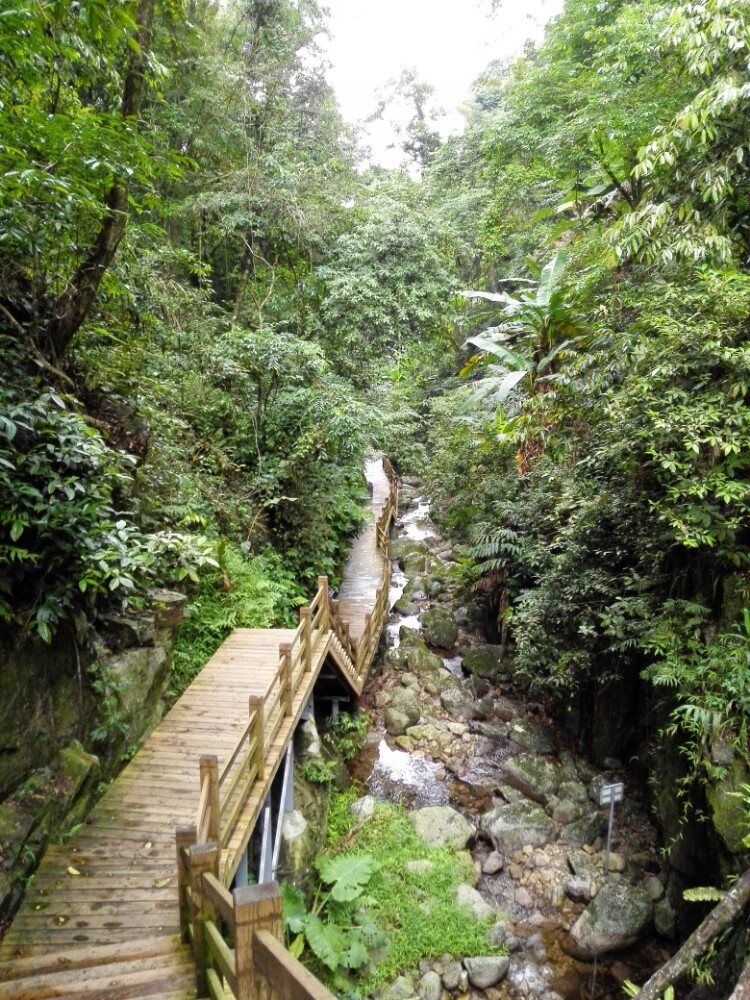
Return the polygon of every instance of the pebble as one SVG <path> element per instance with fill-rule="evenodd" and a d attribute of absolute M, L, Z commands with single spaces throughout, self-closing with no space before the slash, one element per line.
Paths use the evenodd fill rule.
<path fill-rule="evenodd" d="M 493 851 L 487 856 L 482 865 L 482 872 L 487 875 L 494 875 L 503 870 L 504 862 L 502 855 L 498 851 Z"/>

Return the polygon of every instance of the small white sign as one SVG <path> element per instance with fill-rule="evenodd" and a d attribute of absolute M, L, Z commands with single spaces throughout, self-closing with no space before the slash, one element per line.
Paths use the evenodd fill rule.
<path fill-rule="evenodd" d="M 599 797 L 599 805 L 603 806 L 621 802 L 624 797 L 624 783 L 620 782 L 601 786 Z"/>

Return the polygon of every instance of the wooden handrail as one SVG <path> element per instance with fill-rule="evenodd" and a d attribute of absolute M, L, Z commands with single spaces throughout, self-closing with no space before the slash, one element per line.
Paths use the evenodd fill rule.
<path fill-rule="evenodd" d="M 194 844 L 195 828 L 179 831 L 177 852 L 181 926 L 183 941 L 191 943 L 196 967 L 196 984 L 198 995 L 209 995 L 215 1000 L 258 1000 L 277 996 L 289 1000 L 334 1000 L 333 996 L 321 982 L 284 948 L 282 941 L 282 912 L 279 886 L 276 882 L 227 890 L 217 876 L 219 857 L 219 844 Z"/>
<path fill-rule="evenodd" d="M 256 782 L 263 779 L 266 749 L 273 743 L 284 722 L 294 711 L 295 698 L 313 664 L 316 644 L 332 630 L 344 654 L 343 669 L 356 690 L 360 689 L 379 639 L 388 609 L 389 566 L 386 560 L 383 578 L 377 590 L 373 610 L 367 617 L 364 632 L 357 642 L 351 634 L 349 623 L 341 619 L 338 602 L 331 599 L 327 577 L 319 576 L 317 589 L 309 605 L 300 609 L 300 622 L 289 643 L 280 645 L 278 665 L 264 698 L 251 699 L 248 722 L 219 771 L 216 760 L 201 764 L 200 800 L 196 817 L 196 831 L 200 842 L 215 841 L 220 855 L 229 843 Z M 383 463 L 391 488 L 376 521 L 376 545 L 387 556 L 390 526 L 396 514 L 398 499 L 395 477 L 390 463 Z"/>

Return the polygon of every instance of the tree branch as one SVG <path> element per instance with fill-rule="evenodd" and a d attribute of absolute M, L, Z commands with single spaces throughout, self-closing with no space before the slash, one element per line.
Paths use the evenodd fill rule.
<path fill-rule="evenodd" d="M 665 989 L 686 973 L 696 960 L 722 931 L 733 924 L 743 911 L 750 898 L 750 870 L 748 870 L 709 914 L 671 959 L 654 974 L 638 993 L 633 1000 L 657 1000 Z M 744 987 L 745 991 L 738 994 L 733 1000 L 745 1000 L 750 994 L 747 981 Z M 738 987 L 747 973 L 747 968 L 743 973 Z"/>
<path fill-rule="evenodd" d="M 117 248 L 125 232 L 128 215 L 128 180 L 116 177 L 108 194 L 105 211 L 98 234 L 88 252 L 71 280 L 53 304 L 51 317 L 38 340 L 41 351 L 47 358 L 58 359 L 63 356 L 72 338 L 84 322 L 96 298 L 102 278 L 114 259 Z M 133 119 L 135 129 L 142 104 L 148 53 L 154 17 L 154 0 L 139 0 L 134 38 L 136 45 L 129 49 L 128 64 L 124 82 L 120 109 L 123 119 Z"/>

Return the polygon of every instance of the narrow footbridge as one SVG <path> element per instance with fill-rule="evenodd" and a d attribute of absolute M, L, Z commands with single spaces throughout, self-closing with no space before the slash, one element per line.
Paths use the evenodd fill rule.
<path fill-rule="evenodd" d="M 279 855 L 283 814 L 291 805 L 292 740 L 296 727 L 318 698 L 337 703 L 362 691 L 388 611 L 389 568 L 387 539 L 398 501 L 388 463 L 368 463 L 368 478 L 372 485 L 372 523 L 353 544 L 338 600 L 331 599 L 327 578 L 322 578 L 296 629 L 238 629 L 230 635 L 66 844 L 50 847 L 0 948 L 0 998 L 17 1000 L 150 998 L 154 1000 L 288 997 L 292 1000 L 325 1000 L 331 996 L 281 945 L 281 907 L 275 875 Z"/>

